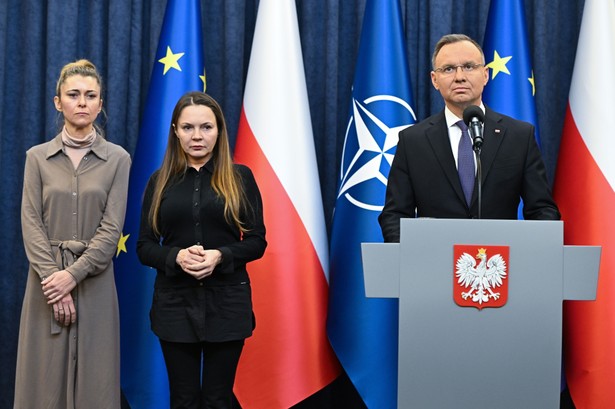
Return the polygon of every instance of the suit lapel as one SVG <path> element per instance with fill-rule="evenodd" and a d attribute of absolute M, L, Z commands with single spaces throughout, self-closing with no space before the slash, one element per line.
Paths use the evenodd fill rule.
<path fill-rule="evenodd" d="M 481 154 L 482 170 L 482 181 L 484 182 L 488 174 L 494 163 L 498 151 L 501 145 L 506 132 L 506 129 L 502 121 L 502 116 L 487 108 L 486 107 L 486 112 L 484 126 L 484 140 Z"/>
<path fill-rule="evenodd" d="M 449 137 L 444 111 L 442 111 L 433 117 L 430 123 L 431 125 L 426 131 L 426 137 L 443 171 L 459 198 L 465 203 L 465 200 L 453 154 L 451 151 L 451 143 Z"/>
<path fill-rule="evenodd" d="M 451 147 L 444 111 L 442 111 L 433 117 L 430 123 L 431 126 L 426 130 L 426 136 L 443 171 L 461 201 L 465 204 L 465 199 L 453 155 L 451 151 Z M 484 141 L 481 153 L 482 181 L 485 181 L 494 162 L 506 132 L 506 128 L 503 124 L 501 115 L 487 108 L 486 109 L 484 127 L 483 131 Z M 477 199 L 477 189 L 475 185 L 471 206 Z"/>

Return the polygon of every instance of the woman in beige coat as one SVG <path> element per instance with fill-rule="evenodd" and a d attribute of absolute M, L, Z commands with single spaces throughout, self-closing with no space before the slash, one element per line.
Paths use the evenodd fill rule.
<path fill-rule="evenodd" d="M 19 409 L 43 408 L 114 409 L 120 408 L 119 314 L 112 261 L 123 224 L 127 197 L 130 157 L 124 149 L 105 140 L 94 123 L 102 108 L 101 80 L 95 66 L 86 59 L 65 65 L 61 73 L 54 100 L 56 108 L 64 116 L 64 128 L 53 140 L 31 148 L 26 155 L 22 204 L 22 231 L 29 269 L 21 316 L 17 360 L 14 408 Z"/>

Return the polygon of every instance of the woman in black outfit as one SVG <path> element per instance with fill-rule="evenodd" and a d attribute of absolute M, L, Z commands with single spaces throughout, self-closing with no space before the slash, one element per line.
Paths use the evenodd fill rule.
<path fill-rule="evenodd" d="M 169 377 L 171 408 L 231 408 L 232 390 L 237 366 L 245 339 L 251 335 L 255 324 L 252 309 L 250 281 L 245 264 L 263 256 L 266 244 L 260 193 L 250 168 L 232 163 L 226 126 L 221 108 L 213 98 L 201 91 L 184 94 L 175 106 L 169 131 L 168 143 L 162 166 L 151 177 L 145 191 L 137 251 L 140 262 L 157 270 L 152 307 L 150 314 L 152 329 L 160 341 Z"/>

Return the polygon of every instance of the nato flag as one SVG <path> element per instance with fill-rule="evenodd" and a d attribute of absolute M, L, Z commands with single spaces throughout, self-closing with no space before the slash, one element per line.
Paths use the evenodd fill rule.
<path fill-rule="evenodd" d="M 398 0 L 367 0 L 350 104 L 350 112 L 341 161 L 338 192 L 331 234 L 329 308 L 327 330 L 332 346 L 346 372 L 368 408 L 396 408 L 397 397 L 398 299 L 366 299 L 361 260 L 361 242 L 382 242 L 382 235 L 377 219 L 383 207 L 388 174 L 398 140 L 399 131 L 415 122 L 403 25 Z"/>

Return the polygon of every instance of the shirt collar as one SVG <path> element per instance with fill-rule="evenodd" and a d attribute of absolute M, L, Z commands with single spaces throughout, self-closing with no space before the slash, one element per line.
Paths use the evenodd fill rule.
<path fill-rule="evenodd" d="M 97 136 L 89 150 L 102 160 L 106 161 L 108 158 L 108 147 L 105 142 L 104 138 L 98 133 Z M 50 141 L 48 146 L 46 158 L 48 159 L 62 151 L 64 146 L 62 142 L 62 136 L 60 132 L 55 138 Z"/>
<path fill-rule="evenodd" d="M 214 168 L 214 162 L 213 158 L 210 159 L 198 170 L 193 167 L 189 166 L 188 165 L 186 171 L 190 171 L 199 172 L 207 171 L 212 174 L 213 174 Z"/>
<path fill-rule="evenodd" d="M 446 106 L 445 105 L 444 114 L 445 112 L 446 123 L 448 128 L 455 126 L 458 121 L 464 119 L 458 117 Z M 479 106 L 481 110 L 485 113 L 485 107 L 483 103 L 481 102 Z"/>

